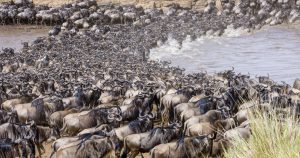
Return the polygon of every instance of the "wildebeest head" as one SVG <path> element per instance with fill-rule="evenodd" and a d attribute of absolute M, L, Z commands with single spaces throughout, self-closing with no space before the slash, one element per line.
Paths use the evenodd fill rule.
<path fill-rule="evenodd" d="M 209 121 L 209 122 L 213 124 L 214 122 L 223 118 L 222 116 L 222 112 L 219 110 L 211 110 L 209 111 L 205 114 L 205 115 Z"/>
<path fill-rule="evenodd" d="M 201 113 L 202 114 L 204 114 L 210 110 L 212 110 L 216 109 L 217 103 L 217 98 L 213 96 L 207 96 L 207 97 L 200 99 L 196 104 L 197 108 L 198 106 Z"/>
<path fill-rule="evenodd" d="M 135 105 L 137 109 L 138 107 L 139 113 L 139 115 L 142 116 L 146 115 L 151 113 L 153 107 L 154 95 L 153 93 L 149 94 L 147 93 L 144 93 L 137 95 L 133 101 L 134 103 L 134 107 Z"/>
<path fill-rule="evenodd" d="M 298 78 L 294 81 L 293 88 L 300 90 L 300 79 Z"/>
<path fill-rule="evenodd" d="M 97 120 L 97 125 L 100 125 L 108 123 L 114 125 L 112 126 L 116 127 L 118 126 L 120 121 L 122 121 L 121 110 L 117 105 L 116 107 L 106 108 L 94 109 L 90 112 L 94 115 L 91 116 L 96 118 L 95 119 Z"/>
<path fill-rule="evenodd" d="M 274 83 L 270 78 L 268 73 L 268 76 L 256 76 L 257 79 L 258 77 L 259 83 L 267 84 L 268 85 L 272 85 Z"/>
<path fill-rule="evenodd" d="M 151 129 L 152 129 L 153 125 L 153 121 L 152 120 L 155 116 L 152 114 L 147 114 L 149 115 L 141 116 L 136 120 L 130 122 L 129 124 L 129 128 L 136 133 L 140 133 L 145 132 Z"/>
<path fill-rule="evenodd" d="M 182 87 L 181 89 L 177 90 L 176 94 L 177 93 L 178 94 L 182 94 L 186 96 L 191 97 L 195 95 L 196 95 L 195 89 L 193 87 L 189 86 L 187 87 Z"/>
<path fill-rule="evenodd" d="M 18 116 L 17 112 L 14 110 L 12 112 L 8 113 L 9 118 L 8 121 L 10 123 L 19 123 L 20 122 Z"/>
<path fill-rule="evenodd" d="M 290 98 L 286 95 L 278 95 L 280 96 L 276 96 L 272 98 L 271 99 L 271 104 L 273 107 L 277 107 L 284 108 L 288 107 L 292 105 L 291 98 Z"/>

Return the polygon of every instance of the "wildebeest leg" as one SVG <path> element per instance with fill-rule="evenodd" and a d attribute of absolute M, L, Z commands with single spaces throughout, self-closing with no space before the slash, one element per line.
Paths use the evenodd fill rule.
<path fill-rule="evenodd" d="M 40 158 L 42 158 L 41 145 L 39 142 L 37 145 L 37 147 L 39 155 Z"/>
<path fill-rule="evenodd" d="M 144 158 L 143 154 L 141 153 L 140 153 L 142 158 Z"/>
<path fill-rule="evenodd" d="M 33 141 L 32 140 L 28 140 L 28 145 L 30 149 L 30 158 L 35 158 L 35 146 Z M 41 156 L 40 155 L 40 157 L 41 157 Z"/>
<path fill-rule="evenodd" d="M 26 142 L 25 144 L 25 142 L 21 142 L 21 147 L 20 145 L 21 150 L 21 154 L 20 154 L 22 158 L 27 158 Z"/>
<path fill-rule="evenodd" d="M 132 151 L 129 158 L 135 158 L 139 153 L 139 151 Z"/>
<path fill-rule="evenodd" d="M 45 149 L 43 145 L 40 143 L 37 144 L 37 149 L 41 149 L 41 153 L 45 153 Z"/>

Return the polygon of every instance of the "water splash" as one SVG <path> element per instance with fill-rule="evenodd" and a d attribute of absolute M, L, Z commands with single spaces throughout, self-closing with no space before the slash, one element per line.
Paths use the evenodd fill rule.
<path fill-rule="evenodd" d="M 194 41 L 184 40 L 182 46 L 175 40 L 171 38 L 164 44 L 157 48 L 151 49 L 150 54 L 150 59 L 171 61 L 173 66 L 179 66 L 185 68 L 187 73 L 193 73 L 206 70 L 210 73 L 221 71 L 225 69 L 229 69 L 234 65 L 236 72 L 249 73 L 252 75 L 265 75 L 269 73 L 271 77 L 277 81 L 284 81 L 288 83 L 293 83 L 294 79 L 300 77 L 300 29 L 299 25 L 284 25 L 286 26 L 272 27 L 266 27 L 259 31 L 250 33 L 246 30 L 242 29 L 239 30 L 227 29 L 224 36 L 220 37 L 203 37 Z"/>

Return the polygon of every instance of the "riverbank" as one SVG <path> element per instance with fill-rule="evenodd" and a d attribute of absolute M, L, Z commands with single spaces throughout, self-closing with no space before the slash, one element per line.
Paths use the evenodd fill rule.
<path fill-rule="evenodd" d="M 158 8 L 171 6 L 169 5 L 173 4 L 177 4 L 181 7 L 189 9 L 202 10 L 205 8 L 205 4 L 209 1 L 205 0 L 97 0 L 97 3 L 102 5 L 103 4 L 105 5 L 111 3 L 117 5 L 132 5 L 141 6 L 145 8 L 152 8 L 156 7 Z M 73 3 L 77 1 L 75 0 L 63 0 L 65 1 L 57 0 L 33 0 L 34 3 L 38 5 L 46 5 L 50 6 L 57 7 L 67 4 Z M 0 2 L 8 2 L 11 0 L 0 0 Z"/>

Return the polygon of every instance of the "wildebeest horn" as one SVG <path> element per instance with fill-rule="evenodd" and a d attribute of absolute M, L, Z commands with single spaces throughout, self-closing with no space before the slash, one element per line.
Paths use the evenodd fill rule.
<path fill-rule="evenodd" d="M 168 122 L 168 126 L 173 126 L 175 124 L 172 122 Z"/>
<path fill-rule="evenodd" d="M 107 117 L 109 121 L 110 120 L 113 120 L 114 118 L 114 114 L 113 113 L 109 113 Z"/>
<path fill-rule="evenodd" d="M 122 121 L 122 116 L 121 115 L 117 115 L 116 120 L 117 121 L 119 122 Z"/>
<path fill-rule="evenodd" d="M 175 125 L 177 128 L 181 128 L 182 126 L 182 124 L 180 123 L 175 123 Z"/>
<path fill-rule="evenodd" d="M 143 115 L 139 114 L 139 118 L 145 118 L 146 116 L 147 115 L 141 116 Z"/>
<path fill-rule="evenodd" d="M 151 119 L 154 119 L 156 115 L 157 114 L 151 113 L 149 115 L 148 113 L 148 117 Z"/>

